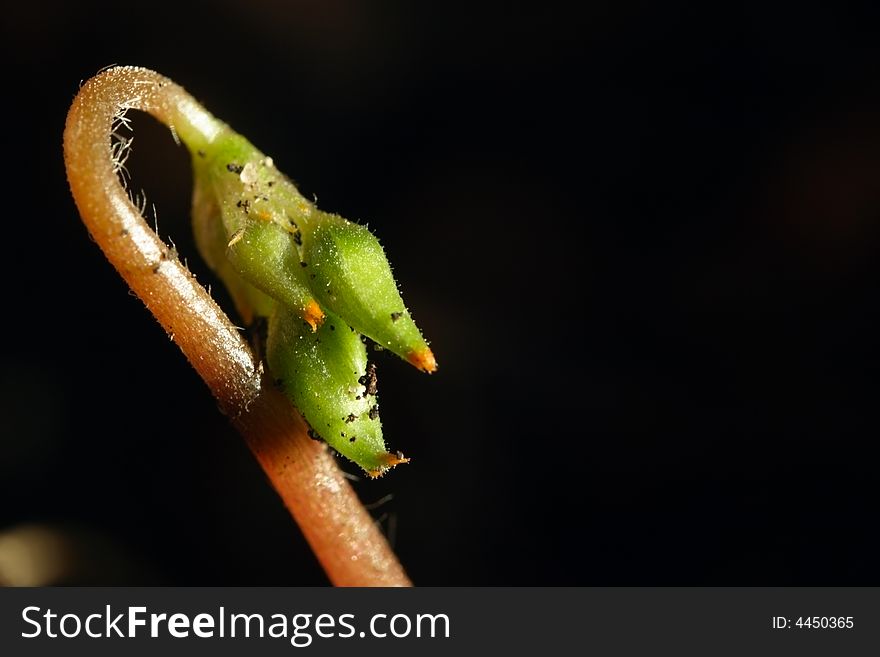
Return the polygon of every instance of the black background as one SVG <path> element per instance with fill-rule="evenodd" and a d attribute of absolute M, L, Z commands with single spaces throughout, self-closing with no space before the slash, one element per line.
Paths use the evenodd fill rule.
<path fill-rule="evenodd" d="M 322 584 L 326 578 L 240 438 L 227 426 L 205 386 L 87 237 L 65 183 L 61 144 L 64 117 L 80 82 L 110 63 L 143 65 L 168 75 L 262 149 L 323 208 L 369 224 L 385 245 L 409 307 L 438 356 L 440 372 L 426 377 L 387 354 L 377 354 L 386 440 L 414 460 L 380 481 L 353 484 L 392 538 L 416 584 L 693 584 L 879 584 L 877 494 L 880 172 L 880 47 L 877 9 L 803 5 L 791 12 L 733 2 L 704 9 L 673 3 L 592 2 L 576 12 L 543 2 L 518 10 L 501 3 L 266 2 L 17 2 L 3 12 L 4 114 L 0 431 L 0 530 L 40 522 L 85 538 L 78 583 L 250 584 Z M 194 251 L 187 221 L 191 180 L 186 153 L 151 118 L 138 119 L 130 170 L 158 208 L 160 233 L 172 239 L 204 283 L 212 280 Z"/>

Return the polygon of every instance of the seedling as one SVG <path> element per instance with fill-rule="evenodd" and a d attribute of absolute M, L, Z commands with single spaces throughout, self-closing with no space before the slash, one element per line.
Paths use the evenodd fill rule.
<path fill-rule="evenodd" d="M 82 218 L 107 257 L 161 323 L 211 389 L 219 403 L 248 442 L 335 584 L 406 585 L 409 580 L 326 450 L 307 436 L 321 439 L 375 477 L 407 459 L 386 449 L 379 420 L 375 368 L 368 362 L 362 334 L 426 372 L 437 369 L 434 357 L 403 303 L 381 246 L 366 228 L 315 208 L 275 166 L 272 160 L 210 114 L 179 86 L 150 70 L 122 66 L 105 71 L 83 85 L 70 110 L 65 129 L 65 159 L 70 185 Z M 167 125 L 191 153 L 195 175 L 193 218 L 197 244 L 205 260 L 225 283 L 244 322 L 267 322 L 265 357 L 254 354 L 235 327 L 176 256 L 149 228 L 120 180 L 129 144 L 112 137 L 130 109 L 146 111 Z M 306 427 L 290 406 L 291 399 L 310 426 Z"/>

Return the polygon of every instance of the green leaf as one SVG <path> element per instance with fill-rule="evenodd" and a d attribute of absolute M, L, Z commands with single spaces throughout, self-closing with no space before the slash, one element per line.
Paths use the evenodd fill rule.
<path fill-rule="evenodd" d="M 310 269 L 310 284 L 313 294 L 323 306 L 342 316 L 358 331 L 422 369 L 430 372 L 437 368 L 428 346 L 404 305 L 383 249 L 376 238 L 365 226 L 353 223 L 335 215 L 325 214 L 303 237 L 303 256 Z"/>
<path fill-rule="evenodd" d="M 197 198 L 203 206 L 213 203 L 225 232 L 225 258 L 244 280 L 270 297 L 294 310 L 315 328 L 323 318 L 323 313 L 315 301 L 302 267 L 301 244 L 301 227 L 306 227 L 316 209 L 299 194 L 294 185 L 275 169 L 273 162 L 239 135 L 229 132 L 218 138 L 210 150 L 198 152 L 194 158 Z M 210 222 L 209 211 L 194 209 L 197 221 Z M 200 230 L 206 235 L 217 229 L 203 226 Z M 213 266 L 219 273 L 224 267 L 219 263 Z"/>
<path fill-rule="evenodd" d="M 323 439 L 338 452 L 359 465 L 371 476 L 379 476 L 392 466 L 404 461 L 402 457 L 388 452 L 383 439 L 381 422 L 379 418 L 375 368 L 368 365 L 366 350 L 360 336 L 335 314 L 328 313 L 324 323 L 315 331 L 288 309 L 279 305 L 269 322 L 267 357 L 270 370 L 278 383 L 304 416 L 314 435 Z"/>

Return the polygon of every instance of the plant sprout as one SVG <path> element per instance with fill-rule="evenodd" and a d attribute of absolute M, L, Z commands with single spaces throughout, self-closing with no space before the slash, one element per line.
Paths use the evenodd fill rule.
<path fill-rule="evenodd" d="M 426 372 L 437 369 L 433 354 L 404 306 L 383 250 L 369 229 L 318 209 L 300 194 L 293 183 L 276 169 L 272 160 L 222 123 L 207 115 L 201 123 L 213 130 L 210 144 L 180 136 L 192 154 L 195 182 L 193 216 L 197 245 L 208 263 L 225 282 L 241 315 L 250 323 L 256 318 L 268 319 L 266 355 L 271 374 L 303 414 L 314 436 L 323 439 L 374 477 L 407 460 L 386 450 L 378 414 L 375 366 L 369 365 L 361 333 Z"/>
<path fill-rule="evenodd" d="M 338 585 L 409 585 L 409 580 L 368 513 L 364 510 L 324 443 L 309 439 L 319 437 L 375 477 L 407 459 L 386 449 L 379 420 L 374 367 L 368 363 L 361 333 L 426 372 L 436 370 L 435 358 L 402 302 L 382 248 L 366 228 L 317 209 L 274 167 L 273 161 L 202 108 L 188 93 L 167 78 L 143 68 L 115 66 L 83 84 L 68 113 L 64 136 L 64 153 L 69 183 L 84 223 L 109 260 L 164 327 L 208 385 L 223 410 L 243 436 L 298 523 L 332 582 Z M 114 138 L 129 109 L 146 111 L 166 125 L 191 153 L 195 175 L 193 214 L 196 242 L 204 258 L 228 287 L 240 316 L 247 322 L 267 320 L 266 367 L 203 287 L 149 227 L 119 178 L 130 142 Z M 309 425 L 290 404 L 292 399 Z"/>

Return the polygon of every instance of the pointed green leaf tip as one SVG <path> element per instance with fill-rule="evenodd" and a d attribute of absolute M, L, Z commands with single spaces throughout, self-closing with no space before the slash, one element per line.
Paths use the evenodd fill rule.
<path fill-rule="evenodd" d="M 193 222 L 197 245 L 205 260 L 225 283 L 242 317 L 249 323 L 261 317 L 269 319 L 266 355 L 270 372 L 310 425 L 312 432 L 375 477 L 407 459 L 387 451 L 378 414 L 375 367 L 368 364 L 361 333 L 427 373 L 437 370 L 433 354 L 403 303 L 382 246 L 367 228 L 315 208 L 275 166 L 273 162 L 241 136 L 226 128 L 211 142 L 191 151 L 194 170 Z"/>
<path fill-rule="evenodd" d="M 303 238 L 303 259 L 311 268 L 311 289 L 321 305 L 343 315 L 355 329 L 396 354 L 408 360 L 421 369 L 433 372 L 437 364 L 423 362 L 424 356 L 430 350 L 407 310 L 399 293 L 385 254 L 378 241 L 365 226 L 355 224 L 335 215 L 327 215 Z"/>
<path fill-rule="evenodd" d="M 337 316 L 329 312 L 317 331 L 312 331 L 308 324 L 286 308 L 279 307 L 270 319 L 267 352 L 270 370 L 278 383 L 307 419 L 313 431 L 339 452 L 357 463 L 372 476 L 380 475 L 393 465 L 404 461 L 403 457 L 387 453 L 379 417 L 375 365 L 368 364 L 366 349 L 359 335 Z"/>

